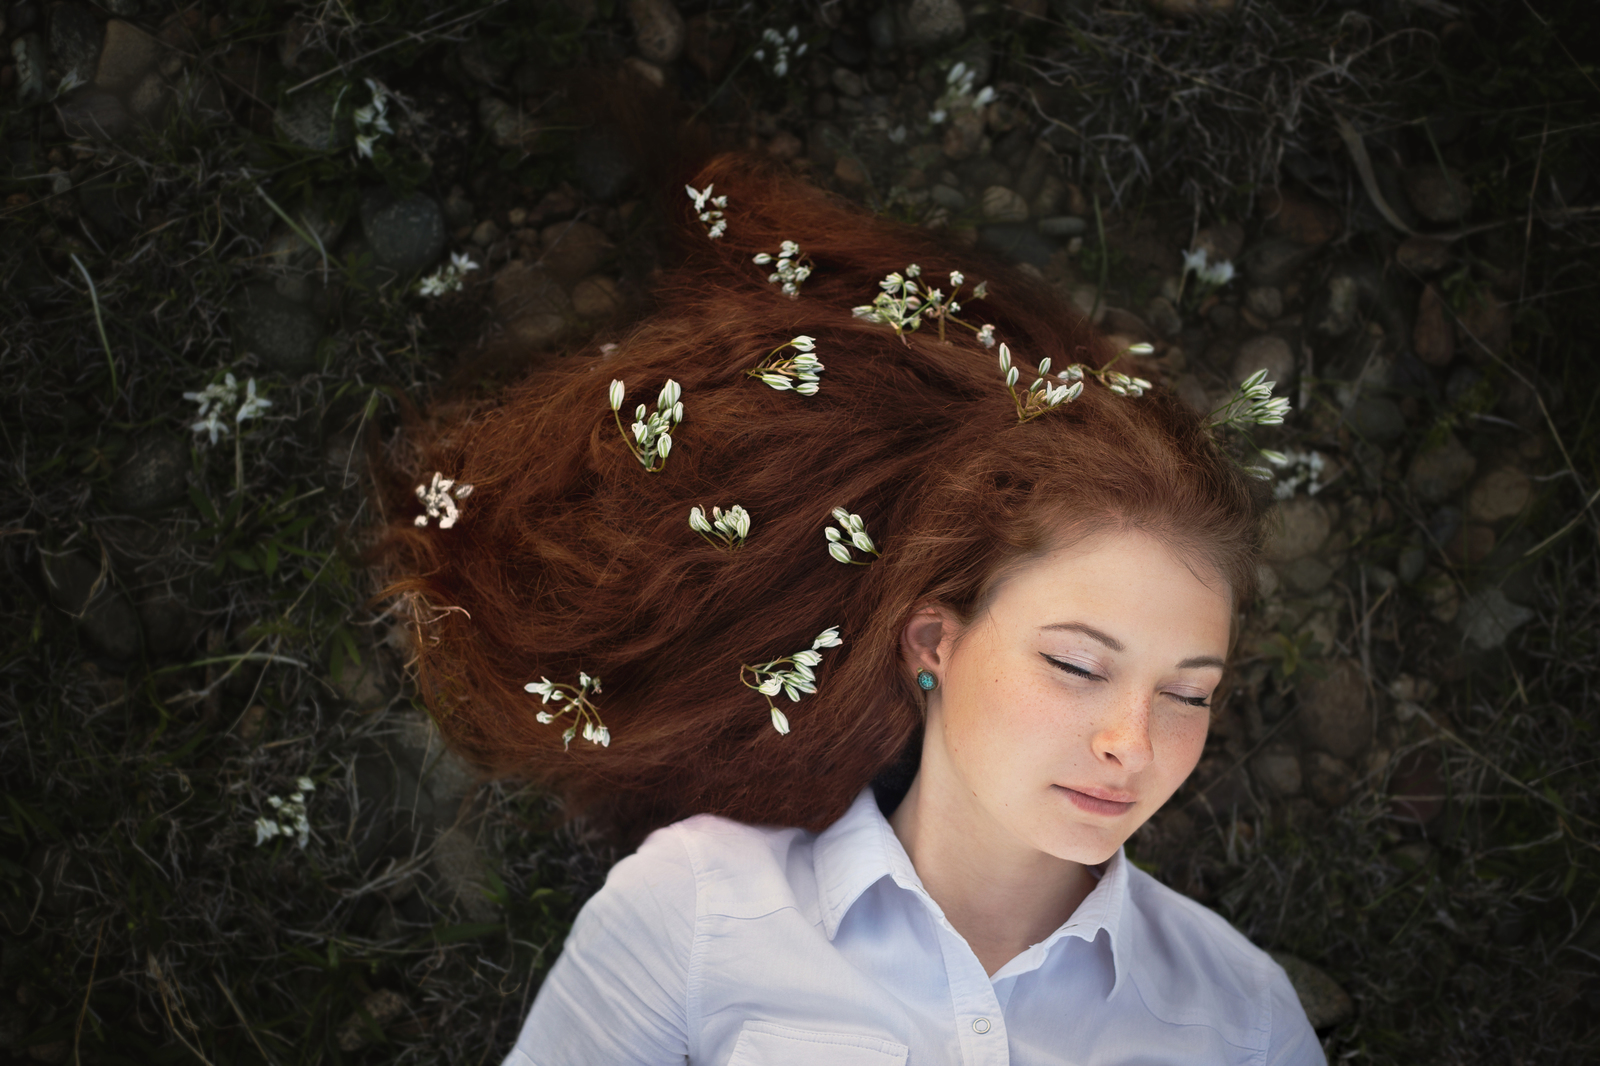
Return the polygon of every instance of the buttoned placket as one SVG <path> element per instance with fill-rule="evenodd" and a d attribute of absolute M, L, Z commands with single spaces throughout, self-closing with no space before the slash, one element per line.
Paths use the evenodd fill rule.
<path fill-rule="evenodd" d="M 956 1035 L 961 1048 L 963 1066 L 1009 1066 L 1009 1044 L 1003 1012 L 992 981 L 966 940 L 960 936 L 942 915 L 936 915 L 936 926 L 954 1007 Z"/>

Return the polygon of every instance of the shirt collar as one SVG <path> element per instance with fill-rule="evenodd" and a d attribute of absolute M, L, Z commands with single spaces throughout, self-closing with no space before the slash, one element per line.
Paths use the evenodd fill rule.
<path fill-rule="evenodd" d="M 832 942 L 846 913 L 867 889 L 887 875 L 901 887 L 924 899 L 942 925 L 949 925 L 938 905 L 929 897 L 897 836 L 878 807 L 871 787 L 864 789 L 842 817 L 817 837 L 813 851 L 824 932 Z M 1043 941 L 1027 949 L 995 973 L 994 980 L 1039 968 L 1053 945 L 1069 935 L 1093 944 L 1102 929 L 1108 934 L 1115 974 L 1112 995 L 1119 989 L 1131 958 L 1128 945 L 1129 862 L 1121 847 L 1099 870 L 1099 882 L 1068 920 Z"/>

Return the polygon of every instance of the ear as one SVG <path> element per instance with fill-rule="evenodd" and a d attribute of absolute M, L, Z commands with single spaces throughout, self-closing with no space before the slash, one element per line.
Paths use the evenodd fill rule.
<path fill-rule="evenodd" d="M 939 677 L 959 629 L 957 619 L 947 608 L 937 604 L 925 604 L 915 610 L 902 631 L 901 641 L 902 655 L 911 671 L 927 670 Z"/>

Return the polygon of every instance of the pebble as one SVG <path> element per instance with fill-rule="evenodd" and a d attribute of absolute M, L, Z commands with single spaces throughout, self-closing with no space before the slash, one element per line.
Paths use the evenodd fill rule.
<path fill-rule="evenodd" d="M 94 78 L 94 87 L 111 92 L 126 92 L 132 89 L 153 69 L 161 58 L 162 46 L 156 39 L 132 24 L 120 19 L 111 19 L 106 26 L 103 46 Z"/>
<path fill-rule="evenodd" d="M 1005 255 L 1018 262 L 1042 269 L 1048 265 L 1056 250 L 1056 245 L 1048 239 L 1040 235 L 1032 226 L 1025 223 L 995 223 L 980 227 L 977 233 L 977 242 L 979 246 Z"/>
<path fill-rule="evenodd" d="M 1231 367 L 1230 382 L 1236 386 L 1257 370 L 1267 369 L 1267 379 L 1276 383 L 1278 396 L 1287 394 L 1295 378 L 1296 362 L 1293 352 L 1285 339 L 1275 334 L 1261 334 L 1246 341 L 1241 345 Z"/>
<path fill-rule="evenodd" d="M 1021 223 L 1027 221 L 1029 213 L 1027 201 L 1013 190 L 1002 185 L 992 185 L 984 190 L 981 200 L 982 214 L 987 221 L 998 223 Z"/>
<path fill-rule="evenodd" d="M 594 273 L 610 254 L 613 248 L 612 241 L 597 227 L 582 221 L 552 223 L 542 229 L 541 234 L 542 253 L 538 265 L 563 285 L 569 285 Z"/>
<path fill-rule="evenodd" d="M 1306 556 L 1281 565 L 1280 569 L 1283 582 L 1293 591 L 1304 596 L 1309 596 L 1321 591 L 1330 583 L 1334 575 L 1334 568 L 1322 560 L 1313 556 Z"/>
<path fill-rule="evenodd" d="M 594 275 L 579 282 L 572 291 L 572 306 L 579 316 L 591 319 L 603 319 L 613 316 L 622 307 L 622 297 L 617 285 L 611 278 L 603 275 Z"/>
<path fill-rule="evenodd" d="M 1470 213 L 1472 202 L 1471 190 L 1462 175 L 1453 169 L 1439 167 L 1435 165 L 1413 167 L 1404 174 L 1404 183 L 1407 196 L 1413 206 L 1428 222 L 1447 223 L 1458 221 Z"/>
<path fill-rule="evenodd" d="M 1419 299 L 1412 336 L 1413 349 L 1418 358 L 1427 365 L 1440 368 L 1448 366 L 1455 357 L 1455 330 L 1448 317 L 1443 299 L 1438 290 L 1431 283 L 1425 286 Z"/>
<path fill-rule="evenodd" d="M 1360 285 L 1357 279 L 1347 274 L 1336 274 L 1328 278 L 1318 306 L 1309 313 L 1311 328 L 1332 337 L 1339 337 L 1348 334 L 1356 325 L 1360 310 Z"/>
<path fill-rule="evenodd" d="M 1243 253 L 1242 260 L 1247 276 L 1257 286 L 1280 286 L 1289 280 L 1291 275 L 1312 256 L 1313 249 L 1301 246 L 1281 237 L 1271 237 L 1256 244 Z"/>
<path fill-rule="evenodd" d="M 1321 501 L 1308 497 L 1297 497 L 1279 504 L 1276 508 L 1278 519 L 1271 531 L 1264 553 L 1266 560 L 1277 563 L 1287 563 L 1313 554 L 1325 544 L 1332 529 L 1332 515 Z"/>
<path fill-rule="evenodd" d="M 1248 289 L 1245 295 L 1246 308 L 1262 318 L 1270 321 L 1282 315 L 1284 306 L 1282 292 L 1277 286 L 1256 286 Z"/>
<path fill-rule="evenodd" d="M 245 287 L 233 314 L 234 343 L 239 350 L 255 354 L 263 368 L 290 374 L 304 373 L 315 364 L 316 350 L 322 334 L 321 324 L 312 308 L 281 295 L 271 283 L 255 283 Z"/>
<path fill-rule="evenodd" d="M 11 51 L 15 65 L 17 81 L 17 101 L 19 105 L 27 106 L 44 101 L 49 91 L 46 76 L 48 61 L 43 42 L 39 35 L 32 33 L 24 33 L 12 42 Z"/>
<path fill-rule="evenodd" d="M 842 155 L 837 159 L 834 169 L 834 176 L 843 184 L 854 187 L 865 186 L 869 180 L 869 176 L 860 159 L 853 155 Z"/>
<path fill-rule="evenodd" d="M 862 96 L 865 91 L 865 85 L 862 76 L 843 66 L 834 69 L 831 76 L 831 85 L 846 97 L 857 98 Z"/>
<path fill-rule="evenodd" d="M 1309 744 L 1339 758 L 1355 759 L 1367 748 L 1372 736 L 1374 722 L 1365 682 L 1356 661 L 1346 659 L 1333 664 L 1324 678 L 1308 677 L 1299 684 L 1299 729 Z"/>
<path fill-rule="evenodd" d="M 1394 401 L 1384 396 L 1364 394 L 1356 399 L 1345 415 L 1345 420 L 1355 434 L 1365 440 L 1385 446 L 1404 435 L 1407 423 L 1403 413 Z"/>
<path fill-rule="evenodd" d="M 665 66 L 676 60 L 682 53 L 686 35 L 686 25 L 682 15 L 669 0 L 627 0 L 626 9 L 636 31 L 635 41 L 640 56 L 648 62 Z"/>
<path fill-rule="evenodd" d="M 406 279 L 432 266 L 443 252 L 446 241 L 445 218 L 437 202 L 418 192 L 397 201 L 380 190 L 363 197 L 360 212 L 363 232 L 372 249 L 374 264 L 381 269 L 390 271 Z"/>
<path fill-rule="evenodd" d="M 1486 350 L 1493 355 L 1503 355 L 1510 343 L 1512 322 L 1509 305 L 1484 292 L 1476 299 L 1468 303 L 1461 313 L 1458 328 L 1460 339 L 1474 353 Z"/>
<path fill-rule="evenodd" d="M 48 10 L 50 52 L 54 59 L 54 67 L 65 77 L 75 77 L 81 83 L 88 83 L 94 75 L 96 63 L 100 53 L 102 32 L 99 23 L 86 5 L 69 1 L 51 4 Z"/>
<path fill-rule="evenodd" d="M 942 183 L 933 186 L 929 191 L 930 199 L 936 204 L 952 211 L 958 211 L 964 209 L 967 203 L 967 197 L 958 189 Z"/>
<path fill-rule="evenodd" d="M 1480 563 L 1493 551 L 1496 539 L 1493 529 L 1486 525 L 1467 523 L 1460 526 L 1445 547 L 1446 555 L 1458 564 L 1472 566 Z"/>
<path fill-rule="evenodd" d="M 1349 797 L 1353 772 L 1349 764 L 1324 752 L 1314 750 L 1306 759 L 1306 780 L 1309 793 L 1320 804 L 1330 809 L 1340 807 Z"/>
<path fill-rule="evenodd" d="M 110 502 L 117 510 L 129 513 L 143 514 L 167 508 L 187 498 L 190 464 L 190 447 L 186 441 L 170 435 L 162 435 L 145 439 L 115 471 L 110 480 Z"/>
<path fill-rule="evenodd" d="M 285 104 L 274 113 L 276 127 L 292 142 L 319 152 L 337 151 L 349 144 L 353 135 L 349 121 L 335 121 L 334 110 L 338 94 L 320 87 L 312 87 L 306 91 L 290 96 Z"/>
<path fill-rule="evenodd" d="M 493 220 L 485 219 L 474 227 L 470 239 L 472 243 L 481 247 L 486 247 L 499 240 L 502 235 L 498 226 Z"/>
<path fill-rule="evenodd" d="M 1477 591 L 1461 603 L 1456 621 L 1467 639 L 1479 649 L 1487 651 L 1500 647 L 1512 631 L 1535 618 L 1535 612 L 1524 606 L 1512 602 L 1499 587 Z"/>
<path fill-rule="evenodd" d="M 1340 213 L 1329 204 L 1291 189 L 1270 190 L 1262 196 L 1260 213 L 1265 217 L 1268 230 L 1301 246 L 1313 248 L 1322 246 L 1338 236 L 1341 226 Z"/>
<path fill-rule="evenodd" d="M 959 109 L 951 114 L 942 137 L 942 149 L 947 158 L 958 161 L 970 158 L 977 152 L 984 138 L 983 117 L 968 109 Z"/>
<path fill-rule="evenodd" d="M 1254 778 L 1275 795 L 1283 797 L 1299 794 L 1302 788 L 1303 780 L 1302 770 L 1299 758 L 1291 747 L 1284 746 L 1263 750 L 1251 760 L 1251 771 Z"/>
<path fill-rule="evenodd" d="M 1532 495 L 1532 482 L 1526 474 L 1513 467 L 1500 467 L 1484 475 L 1472 488 L 1468 497 L 1467 512 L 1472 518 L 1485 523 L 1493 523 L 1519 514 L 1527 507 Z"/>
<path fill-rule="evenodd" d="M 1040 219 L 1036 225 L 1040 233 L 1053 238 L 1064 239 L 1084 234 L 1087 229 L 1087 221 L 1079 216 L 1061 215 Z"/>
<path fill-rule="evenodd" d="M 497 97 L 486 95 L 479 99 L 479 120 L 497 147 L 531 153 L 536 146 L 542 131 L 540 124 L 530 115 Z"/>
<path fill-rule="evenodd" d="M 362 1010 L 353 1013 L 341 1023 L 336 1033 L 336 1041 L 340 1050 L 348 1053 L 359 1051 L 372 1041 L 371 1023 L 375 1023 L 380 1030 L 397 1020 L 406 1009 L 406 1001 L 399 993 L 388 989 L 378 989 L 366 995 L 362 1002 Z"/>
<path fill-rule="evenodd" d="M 630 56 L 623 60 L 623 64 L 626 69 L 641 80 L 657 89 L 664 89 L 666 80 L 665 73 L 661 67 L 638 56 Z"/>
<path fill-rule="evenodd" d="M 133 606 L 112 581 L 109 572 L 102 581 L 100 564 L 77 552 L 41 553 L 41 565 L 49 599 L 57 608 L 73 616 L 81 633 L 94 647 L 114 659 L 129 660 L 138 657 L 142 644 L 142 634 L 138 616 Z"/>
<path fill-rule="evenodd" d="M 547 271 L 519 260 L 512 260 L 496 275 L 493 285 L 493 301 L 497 312 L 506 323 L 508 333 L 520 342 L 534 348 L 546 347 L 559 341 L 566 332 L 572 305 L 569 296 Z"/>
<path fill-rule="evenodd" d="M 1312 964 L 1296 957 L 1282 952 L 1270 952 L 1271 956 L 1285 971 L 1314 1030 L 1322 1030 L 1341 1023 L 1354 1013 L 1353 999 L 1326 973 Z"/>
<path fill-rule="evenodd" d="M 897 36 L 904 45 L 916 49 L 929 49 L 959 40 L 967 30 L 965 14 L 958 0 L 910 0 L 898 12 L 896 23 Z"/>
<path fill-rule="evenodd" d="M 1441 503 L 1458 491 L 1471 479 L 1476 469 L 1476 460 L 1455 435 L 1450 433 L 1443 443 L 1428 450 L 1419 452 L 1413 459 L 1406 476 L 1408 485 L 1423 500 L 1430 503 Z"/>
<path fill-rule="evenodd" d="M 1401 243 L 1395 253 L 1397 263 L 1404 268 L 1419 274 L 1428 274 L 1440 271 L 1450 264 L 1453 258 L 1448 243 L 1430 237 L 1412 236 Z"/>

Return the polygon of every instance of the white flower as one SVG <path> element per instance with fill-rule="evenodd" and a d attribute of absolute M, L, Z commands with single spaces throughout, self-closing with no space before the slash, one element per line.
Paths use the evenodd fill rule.
<path fill-rule="evenodd" d="M 315 791 L 315 783 L 308 777 L 301 776 L 296 780 L 297 788 L 301 793 Z"/>
<path fill-rule="evenodd" d="M 612 411 L 619 411 L 625 395 L 625 386 L 622 380 L 614 379 L 610 382 L 609 391 L 609 401 Z"/>
<path fill-rule="evenodd" d="M 441 529 L 453 528 L 460 514 L 457 502 L 471 494 L 473 486 L 469 484 L 459 484 L 436 471 L 428 485 L 418 485 L 415 489 L 416 495 L 425 508 L 425 514 L 416 516 L 413 523 L 418 527 L 427 527 L 429 518 L 437 518 Z"/>
<path fill-rule="evenodd" d="M 976 339 L 986 348 L 993 348 L 995 343 L 994 325 L 986 324 L 978 330 Z"/>
<path fill-rule="evenodd" d="M 1205 267 L 1197 272 L 1197 277 L 1202 281 L 1215 287 L 1220 287 L 1228 283 L 1235 275 L 1235 269 L 1231 261 L 1225 260 Z"/>
<path fill-rule="evenodd" d="M 1182 253 L 1184 262 L 1184 272 L 1199 272 L 1206 269 L 1208 257 L 1206 249 L 1201 248 Z"/>
<path fill-rule="evenodd" d="M 781 691 L 782 685 L 782 677 L 774 676 L 761 683 L 756 689 L 764 695 L 769 696 L 777 695 Z"/>
<path fill-rule="evenodd" d="M 786 736 L 790 731 L 790 725 L 786 715 L 774 705 L 770 707 L 770 716 L 773 727 L 779 733 Z"/>
<path fill-rule="evenodd" d="M 712 197 L 713 185 L 709 183 L 704 190 L 697 190 L 692 186 L 686 184 L 685 189 L 692 201 L 700 221 L 708 225 L 708 238 L 719 239 L 726 230 L 726 221 L 722 210 L 727 204 L 727 196 Z"/>
<path fill-rule="evenodd" d="M 241 423 L 246 420 L 258 417 L 263 410 L 273 404 L 270 400 L 257 396 L 257 387 L 255 378 L 250 378 L 247 383 L 245 400 L 238 409 L 235 419 L 236 423 Z"/>
<path fill-rule="evenodd" d="M 812 640 L 812 649 L 818 649 L 841 646 L 843 642 L 839 635 L 838 627 L 829 627 Z"/>
<path fill-rule="evenodd" d="M 418 291 L 422 296 L 435 297 L 451 292 L 460 291 L 464 286 L 465 275 L 469 272 L 480 268 L 466 253 L 452 253 L 450 263 L 421 280 L 418 285 Z"/>

